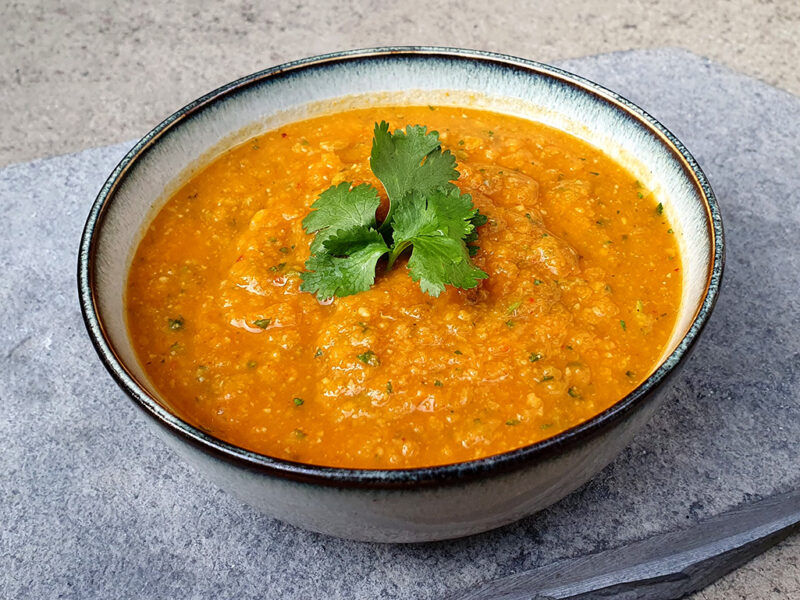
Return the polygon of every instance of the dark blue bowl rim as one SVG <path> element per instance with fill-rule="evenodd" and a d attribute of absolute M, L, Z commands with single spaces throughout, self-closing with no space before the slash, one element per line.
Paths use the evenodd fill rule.
<path fill-rule="evenodd" d="M 135 144 L 114 169 L 100 191 L 89 213 L 80 242 L 77 274 L 80 305 L 87 330 L 99 357 L 116 382 L 138 406 L 160 426 L 195 447 L 215 457 L 252 471 L 305 483 L 346 487 L 389 488 L 413 488 L 431 485 L 453 484 L 515 470 L 538 461 L 543 461 L 608 431 L 642 405 L 688 354 L 706 324 L 718 297 L 724 266 L 725 245 L 721 214 L 714 194 L 705 175 L 683 144 L 665 127 L 645 111 L 622 96 L 591 81 L 558 68 L 534 61 L 497 53 L 459 48 L 419 46 L 395 46 L 341 51 L 294 61 L 260 71 L 227 84 L 191 102 L 164 120 Z M 687 332 L 675 349 L 641 385 L 603 412 L 584 422 L 545 440 L 500 454 L 465 462 L 408 469 L 355 469 L 321 466 L 284 460 L 250 451 L 216 438 L 189 424 L 170 412 L 144 390 L 119 359 L 106 336 L 95 300 L 93 271 L 96 233 L 101 227 L 106 208 L 113 199 L 117 187 L 136 160 L 155 144 L 162 135 L 201 109 L 243 89 L 266 79 L 334 63 L 342 63 L 384 58 L 398 56 L 423 60 L 427 57 L 482 62 L 550 77 L 587 92 L 598 99 L 616 106 L 657 135 L 683 165 L 705 202 L 713 253 L 702 302 Z"/>

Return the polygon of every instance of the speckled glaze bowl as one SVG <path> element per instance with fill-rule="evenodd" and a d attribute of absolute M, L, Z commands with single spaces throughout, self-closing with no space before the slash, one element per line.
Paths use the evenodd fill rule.
<path fill-rule="evenodd" d="M 409 47 L 352 51 L 311 58 L 268 69 L 226 85 L 180 109 L 140 140 L 109 176 L 90 212 L 80 245 L 78 276 L 80 300 L 88 332 L 107 369 L 157 432 L 180 455 L 218 485 L 274 517 L 304 528 L 343 537 L 382 542 L 412 542 L 453 538 L 493 529 L 541 510 L 580 486 L 616 457 L 657 408 L 667 384 L 689 354 L 714 306 L 722 275 L 724 254 L 721 215 L 705 176 L 682 144 L 652 117 L 617 94 L 559 69 L 518 58 L 468 50 Z M 495 456 L 463 463 L 405 470 L 353 470 L 301 464 L 254 453 L 217 439 L 183 421 L 170 410 L 169 399 L 160 397 L 138 363 L 128 336 L 124 306 L 128 266 L 144 229 L 176 187 L 225 148 L 258 133 L 292 121 L 342 109 L 391 103 L 444 104 L 483 108 L 543 122 L 584 139 L 623 164 L 659 197 L 680 241 L 685 273 L 683 299 L 676 329 L 658 367 L 636 390 L 593 419 L 544 441 Z"/>

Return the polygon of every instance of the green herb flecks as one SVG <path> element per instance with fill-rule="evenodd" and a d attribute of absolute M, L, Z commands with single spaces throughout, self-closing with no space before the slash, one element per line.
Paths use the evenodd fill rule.
<path fill-rule="evenodd" d="M 380 363 L 380 361 L 376 354 L 371 350 L 367 350 L 367 351 L 361 354 L 357 355 L 358 360 L 367 365 L 372 366 L 378 366 Z"/>
<path fill-rule="evenodd" d="M 183 317 L 179 317 L 175 318 L 168 319 L 168 325 L 169 329 L 174 331 L 178 331 L 183 329 L 185 323 Z"/>
<path fill-rule="evenodd" d="M 511 303 L 508 307 L 505 314 L 509 315 L 514 314 L 519 307 L 521 306 L 522 302 L 520 301 L 516 301 Z"/>

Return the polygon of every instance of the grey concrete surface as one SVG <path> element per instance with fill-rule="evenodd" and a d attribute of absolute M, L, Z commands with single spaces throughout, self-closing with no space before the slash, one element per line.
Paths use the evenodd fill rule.
<path fill-rule="evenodd" d="M 796 2 L 619 2 L 505 3 L 438 2 L 434 5 L 416 0 L 391 5 L 377 2 L 306 3 L 172 2 L 166 4 L 149 1 L 114 5 L 93 0 L 78 2 L 10 2 L 0 8 L 0 165 L 128 139 L 139 135 L 176 108 L 200 94 L 235 77 L 289 59 L 337 49 L 388 44 L 456 45 L 501 51 L 550 62 L 574 56 L 619 49 L 669 45 L 687 48 L 792 92 L 800 93 L 798 37 L 800 33 L 800 4 Z M 800 597 L 800 541 L 795 537 L 696 596 L 702 600 Z M 690 118 L 675 114 L 667 125 L 692 131 L 693 121 L 706 118 L 699 109 Z M 0 534 L 0 556 L 9 557 L 10 550 Z M 637 83 L 630 81 L 630 94 L 636 101 Z M 150 502 L 176 502 L 165 498 L 150 498 Z M 41 167 L 40 177 L 48 177 L 48 167 Z M 86 494 L 109 492 L 87 488 Z M 0 475 L 8 476 L 7 462 Z"/>
<path fill-rule="evenodd" d="M 675 0 L 663 3 L 656 0 L 531 1 L 407 0 L 396 2 L 369 0 L 271 2 L 190 0 L 119 2 L 105 0 L 5 0 L 0 7 L 0 165 L 139 137 L 151 126 L 192 99 L 232 79 L 287 60 L 338 49 L 393 44 L 449 45 L 499 51 L 545 62 L 631 48 L 680 46 L 800 95 L 800 49 L 800 3 L 796 0 Z"/>

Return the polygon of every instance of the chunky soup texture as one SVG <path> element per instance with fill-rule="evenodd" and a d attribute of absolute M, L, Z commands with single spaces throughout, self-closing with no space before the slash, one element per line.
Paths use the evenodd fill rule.
<path fill-rule="evenodd" d="M 531 444 L 587 420 L 617 402 L 649 375 L 664 351 L 676 321 L 682 281 L 678 243 L 658 201 L 621 166 L 585 142 L 540 124 L 489 112 L 448 107 L 395 107 L 355 110 L 295 123 L 258 136 L 222 154 L 180 188 L 152 221 L 132 261 L 127 288 L 128 325 L 139 359 L 154 386 L 180 416 L 218 438 L 254 451 L 299 462 L 354 468 L 408 468 L 472 460 Z M 458 157 L 459 185 L 489 221 L 478 230 L 480 249 L 473 261 L 489 275 L 474 290 L 448 289 L 437 298 L 424 294 L 408 275 L 403 259 L 389 272 L 380 263 L 375 285 L 366 292 L 325 302 L 299 289 L 311 239 L 300 223 L 321 191 L 338 182 L 371 183 L 382 191 L 369 166 L 373 124 L 382 119 L 395 129 L 419 123 L 439 132 L 442 144 Z"/>

